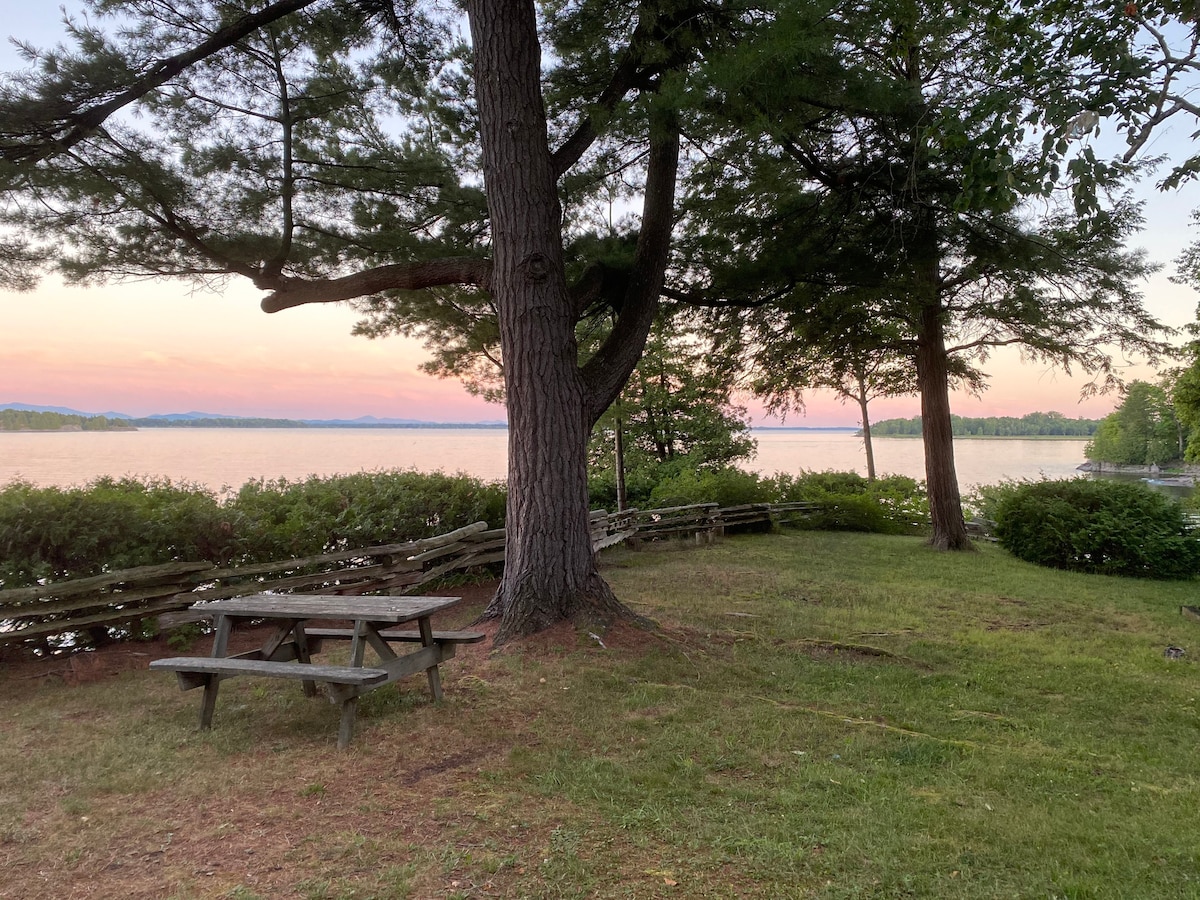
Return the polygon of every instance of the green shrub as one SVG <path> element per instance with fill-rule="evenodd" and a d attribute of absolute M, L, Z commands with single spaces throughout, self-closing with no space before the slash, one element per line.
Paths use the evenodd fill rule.
<path fill-rule="evenodd" d="M 868 492 L 872 483 L 865 477 L 855 472 L 827 471 L 818 472 L 804 472 L 794 476 L 778 472 L 771 480 L 777 502 L 811 501 L 834 495 L 862 495 Z"/>
<path fill-rule="evenodd" d="M 89 576 L 107 571 L 179 560 L 210 560 L 224 563 L 238 556 L 243 549 L 235 513 L 222 507 L 212 492 L 200 486 L 166 480 L 101 477 L 81 488 L 40 488 L 18 480 L 0 490 L 0 585 L 7 587 L 30 585 L 42 579 L 56 580 Z"/>
<path fill-rule="evenodd" d="M 647 508 L 651 503 L 650 498 L 654 488 L 668 475 L 662 467 L 641 467 L 626 473 L 626 506 L 637 508 Z M 600 470 L 589 469 L 588 481 L 589 503 L 592 509 L 616 510 L 617 506 L 617 489 L 614 471 L 609 468 Z"/>
<path fill-rule="evenodd" d="M 817 530 L 850 531 L 880 533 L 903 533 L 906 528 L 890 519 L 885 511 L 875 499 L 864 495 L 831 495 L 822 501 L 820 511 L 799 524 L 803 527 Z"/>
<path fill-rule="evenodd" d="M 793 475 L 780 473 L 767 478 L 732 467 L 715 469 L 680 469 L 653 486 L 645 508 L 665 507 L 714 502 L 723 507 L 754 503 L 809 502 L 821 505 L 821 512 L 807 519 L 802 525 L 813 529 L 859 531 L 883 533 L 907 533 L 925 526 L 929 520 L 927 496 L 921 483 L 905 476 L 890 476 L 873 482 L 854 472 L 812 472 Z"/>
<path fill-rule="evenodd" d="M 1200 542 L 1189 533 L 1182 508 L 1176 501 L 1139 483 L 1099 480 L 1074 479 L 1010 484 L 990 492 L 990 510 L 995 521 L 995 534 L 1003 546 L 1017 557 L 1043 566 L 1100 574 L 1167 579 L 1192 578 L 1200 569 Z"/>
<path fill-rule="evenodd" d="M 229 503 L 247 523 L 249 545 L 256 560 L 269 560 L 406 541 L 437 535 L 477 521 L 486 521 L 490 527 L 502 527 L 504 519 L 505 491 L 502 485 L 488 484 L 469 476 L 409 471 L 392 471 L 325 477 L 312 476 L 303 481 L 249 481 Z"/>
<path fill-rule="evenodd" d="M 821 505 L 822 511 L 802 524 L 806 527 L 823 530 L 861 531 L 883 533 L 907 533 L 925 526 L 929 520 L 928 501 L 922 483 L 905 476 L 890 476 L 871 481 L 856 472 L 807 472 L 794 476 L 780 473 L 764 482 L 772 502 L 809 502 Z"/>
<path fill-rule="evenodd" d="M 223 505 L 208 488 L 164 479 L 100 478 L 80 488 L 40 488 L 18 480 L 0 490 L 0 587 L 15 587 L 179 560 L 227 563 L 276 560 L 429 537 L 482 519 L 494 528 L 503 525 L 505 488 L 464 476 L 404 472 L 381 472 L 290 482 L 251 481 Z"/>
<path fill-rule="evenodd" d="M 756 474 L 743 471 L 734 467 L 724 467 L 716 469 L 687 469 L 676 472 L 658 483 L 650 493 L 648 508 L 660 508 L 714 502 L 723 507 L 771 501 L 769 490 Z"/>

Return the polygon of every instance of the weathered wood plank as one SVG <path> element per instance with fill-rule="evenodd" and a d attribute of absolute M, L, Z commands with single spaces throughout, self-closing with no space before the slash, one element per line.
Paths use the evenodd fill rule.
<path fill-rule="evenodd" d="M 654 530 L 681 525 L 691 525 L 706 524 L 717 521 L 717 516 L 705 514 L 698 515 L 674 515 L 638 524 L 639 530 Z"/>
<path fill-rule="evenodd" d="M 89 626 L 96 625 L 116 626 L 156 616 L 160 613 L 179 608 L 179 602 L 172 597 L 157 603 L 151 603 L 131 608 L 121 608 L 86 616 L 61 619 L 21 626 L 9 631 L 0 631 L 0 644 L 15 643 L 30 639 L 83 630 Z"/>
<path fill-rule="evenodd" d="M 175 657 L 151 661 L 150 668 L 199 675 L 216 675 L 227 677 L 246 675 L 296 680 L 311 680 L 336 684 L 359 685 L 375 685 L 388 680 L 389 673 L 380 668 L 322 665 L 249 659 L 238 657 L 210 658 L 198 657 Z"/>
<path fill-rule="evenodd" d="M 301 653 L 301 649 L 294 640 L 284 642 L 272 650 L 270 654 L 266 655 L 263 648 L 258 648 L 231 655 L 227 658 L 258 660 L 266 660 L 274 662 L 288 662 L 293 661 L 306 662 Z M 319 652 L 320 644 L 319 640 L 308 641 L 308 653 L 314 653 Z"/>
<path fill-rule="evenodd" d="M 214 579 L 241 576 L 263 574 L 360 558 L 375 558 L 387 556 L 405 556 L 486 532 L 487 522 L 476 522 L 445 534 L 401 543 L 340 551 L 308 557 L 228 568 L 215 571 L 211 574 Z"/>
<path fill-rule="evenodd" d="M 231 598 L 198 605 L 200 611 L 251 618 L 338 619 L 360 619 L 397 624 L 448 609 L 460 601 L 459 597 L 434 596 L 408 597 L 345 597 L 334 595 L 293 595 L 257 594 L 244 597 Z"/>
<path fill-rule="evenodd" d="M 632 510 L 627 512 L 631 514 L 636 518 L 641 518 L 686 512 L 715 510 L 719 508 L 719 504 L 714 502 L 710 503 L 694 504 L 682 506 L 670 507 L 642 510 Z"/>
<path fill-rule="evenodd" d="M 300 658 L 300 652 L 294 641 L 290 641 L 279 645 L 267 659 L 272 662 L 289 662 L 293 660 L 305 661 Z M 196 673 L 179 672 L 179 689 L 187 691 L 196 688 L 204 688 L 209 679 Z M 263 649 L 254 649 L 241 653 L 235 653 L 225 659 L 264 660 Z M 317 652 L 316 648 L 312 650 L 313 654 Z"/>
<path fill-rule="evenodd" d="M 241 581 L 193 593 L 192 600 L 196 601 L 238 596 L 250 590 L 256 591 L 294 589 L 340 581 L 351 583 L 364 581 L 390 574 L 420 571 L 420 563 L 409 558 L 411 554 L 431 550 L 488 532 L 486 522 L 477 522 L 446 534 L 409 542 L 334 553 L 273 563 L 256 564 L 207 572 L 205 580 L 244 578 L 255 575 L 297 569 L 354 558 L 372 558 L 403 555 L 402 559 L 369 565 L 328 570 L 324 572 L 303 573 L 278 579 L 248 583 Z"/>
<path fill-rule="evenodd" d="M 18 619 L 89 611 L 104 607 L 135 604 L 150 600 L 172 598 L 188 587 L 188 582 L 173 581 L 162 585 L 112 592 L 78 595 L 63 599 L 46 599 L 24 602 L 19 604 L 0 606 L 0 617 Z"/>
<path fill-rule="evenodd" d="M 375 565 L 349 569 L 345 569 L 292 576 L 266 581 L 249 581 L 193 592 L 192 598 L 198 601 L 222 597 L 243 595 L 250 592 L 257 593 L 270 590 L 292 590 L 309 587 L 317 587 L 339 581 L 347 584 L 364 581 L 389 573 L 389 567 L 381 565 Z"/>
<path fill-rule="evenodd" d="M 439 547 L 433 548 L 411 556 L 406 561 L 410 563 L 424 563 L 430 560 L 444 557 L 464 550 L 469 544 L 461 541 Z"/>
<path fill-rule="evenodd" d="M 487 540 L 463 542 L 469 548 L 471 553 L 476 554 L 488 552 L 498 549 L 503 549 L 505 545 L 505 539 L 502 537 L 498 538 L 490 538 Z"/>
<path fill-rule="evenodd" d="M 627 530 L 616 532 L 599 537 L 594 537 L 592 544 L 594 551 L 599 551 L 620 543 L 637 535 L 638 529 L 627 529 Z"/>
<path fill-rule="evenodd" d="M 504 541 L 506 534 L 505 528 L 491 529 L 479 532 L 466 539 L 473 543 L 480 543 L 497 540 Z"/>
<path fill-rule="evenodd" d="M 0 606 L 48 597 L 61 598 L 103 589 L 112 585 L 136 582 L 146 583 L 156 578 L 171 578 L 180 575 L 215 569 L 211 562 L 173 562 L 165 564 L 127 569 L 84 578 L 53 582 L 49 584 L 0 590 Z"/>
<path fill-rule="evenodd" d="M 454 656 L 455 644 L 435 644 L 379 664 L 379 668 L 386 671 L 389 680 L 395 680 L 418 672 L 427 670 Z"/>
<path fill-rule="evenodd" d="M 432 639 L 437 642 L 476 643 L 486 639 L 486 633 L 465 631 L 432 631 Z M 346 628 L 305 627 L 305 633 L 311 637 L 337 639 L 350 639 L 354 630 Z M 406 630 L 386 629 L 379 632 L 380 636 L 389 641 L 410 642 L 421 642 L 420 631 Z"/>

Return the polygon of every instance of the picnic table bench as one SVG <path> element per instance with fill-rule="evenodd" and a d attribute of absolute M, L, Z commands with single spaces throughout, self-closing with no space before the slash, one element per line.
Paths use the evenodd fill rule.
<path fill-rule="evenodd" d="M 454 656 L 457 644 L 481 641 L 486 635 L 476 632 L 432 630 L 429 617 L 460 602 L 458 597 L 361 597 L 262 594 L 194 604 L 191 610 L 213 616 L 216 627 L 211 654 L 207 657 L 176 657 L 152 661 L 150 668 L 175 672 L 181 689 L 204 688 L 200 714 L 200 729 L 210 729 L 220 682 L 226 678 L 244 675 L 300 680 L 306 695 L 315 696 L 318 682 L 326 685 L 331 700 L 342 707 L 337 746 L 344 750 L 352 738 L 358 696 L 411 674 L 426 671 L 433 699 L 442 699 L 439 664 Z M 228 654 L 229 635 L 235 623 L 252 620 L 272 620 L 278 625 L 261 647 L 236 655 Z M 351 642 L 348 665 L 313 664 L 311 657 L 326 639 L 347 639 Z M 421 643 L 421 648 L 398 656 L 390 643 Z M 379 657 L 378 664 L 364 666 L 365 647 L 369 644 Z M 351 627 L 310 626 L 311 621 L 350 621 Z M 386 627 L 416 621 L 417 630 L 398 630 Z"/>

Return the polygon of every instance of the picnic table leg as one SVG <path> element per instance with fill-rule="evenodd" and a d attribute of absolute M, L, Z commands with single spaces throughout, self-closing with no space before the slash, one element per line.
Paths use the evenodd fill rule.
<path fill-rule="evenodd" d="M 200 730 L 208 730 L 211 726 L 220 680 L 220 675 L 212 674 L 206 679 L 200 714 Z M 231 617 L 224 615 L 218 615 L 216 632 L 213 641 L 211 657 L 220 658 L 227 656 L 228 644 L 232 623 Z"/>
<path fill-rule="evenodd" d="M 440 701 L 443 696 L 439 668 L 436 663 L 426 669 L 432 695 L 435 701 Z M 430 647 L 434 645 L 432 634 L 432 629 L 429 616 L 419 618 L 418 623 L 423 647 Z"/>
<path fill-rule="evenodd" d="M 308 644 L 307 635 L 301 622 L 296 622 L 293 628 L 293 634 L 296 647 L 297 662 L 311 664 L 311 656 Z M 316 681 L 310 680 L 303 680 L 302 685 L 303 692 L 306 697 L 315 697 L 317 693 Z"/>
<path fill-rule="evenodd" d="M 349 666 L 355 667 L 362 667 L 364 658 L 366 641 L 365 636 L 366 626 L 362 620 L 355 620 L 353 631 Z"/>
<path fill-rule="evenodd" d="M 338 737 L 338 750 L 347 749 L 352 739 L 356 715 L 357 701 L 357 693 L 341 694 L 341 716 Z M 361 619 L 354 622 L 349 665 L 353 667 L 362 667 L 364 659 L 366 643 L 366 625 Z"/>
<path fill-rule="evenodd" d="M 352 739 L 356 715 L 357 693 L 343 699 L 341 706 L 341 716 L 338 737 L 338 750 L 347 749 Z"/>

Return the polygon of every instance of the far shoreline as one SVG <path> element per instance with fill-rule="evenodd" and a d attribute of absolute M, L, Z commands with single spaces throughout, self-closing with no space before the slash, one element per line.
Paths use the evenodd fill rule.
<path fill-rule="evenodd" d="M 1065 435 L 953 435 L 953 440 L 980 440 L 984 441 L 1011 440 L 1053 441 L 1079 441 L 1086 442 L 1092 440 L 1093 436 Z M 920 440 L 923 435 L 912 435 L 876 434 L 872 433 L 872 440 L 887 439 Z M 863 433 L 859 431 L 856 436 L 862 437 Z"/>
<path fill-rule="evenodd" d="M 72 434 L 91 433 L 130 433 L 139 431 L 137 427 L 126 427 L 99 429 L 86 429 L 76 426 L 65 426 L 57 429 L 33 429 L 29 428 L 9 429 L 0 428 L 0 434 L 47 434 L 68 433 Z"/>

